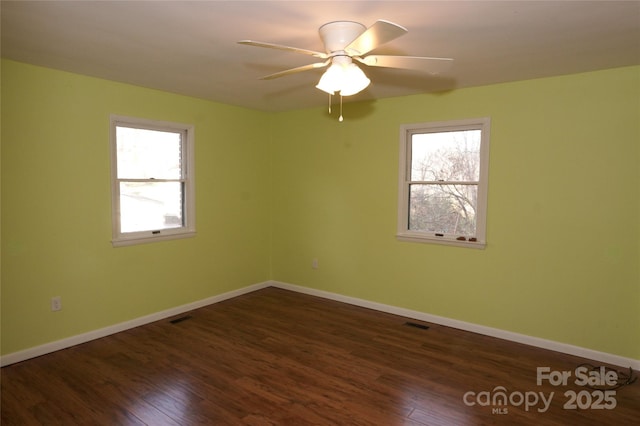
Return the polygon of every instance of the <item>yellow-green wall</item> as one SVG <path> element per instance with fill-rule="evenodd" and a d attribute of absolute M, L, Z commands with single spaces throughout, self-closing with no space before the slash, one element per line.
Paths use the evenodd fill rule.
<path fill-rule="evenodd" d="M 271 279 L 548 339 L 640 360 L 640 278 L 640 67 L 627 68 L 362 103 L 346 103 L 343 124 L 319 109 L 273 113 L 259 112 L 3 60 L 2 67 L 2 349 L 3 355 Z M 492 118 L 487 249 L 480 250 L 395 241 L 399 124 L 488 116 Z M 191 123 L 196 125 L 197 238 L 113 249 L 110 244 L 109 113 Z M 63 311 L 51 313 L 48 300 L 57 294 L 63 297 Z M 311 269 L 312 258 L 319 258 L 319 269 Z"/>
<path fill-rule="evenodd" d="M 264 113 L 3 60 L 2 72 L 2 354 L 10 353 L 122 322 L 267 280 L 269 276 L 269 121 Z M 127 247 L 113 248 L 111 244 L 111 209 L 109 143 L 110 113 L 195 124 L 197 237 L 193 238 Z M 62 296 L 63 310 L 51 313 L 49 302 L 52 296 Z"/>
<path fill-rule="evenodd" d="M 640 360 L 639 196 L 640 192 L 640 68 L 635 67 L 459 90 L 443 94 L 412 96 L 362 104 L 346 104 L 342 124 L 322 109 L 280 113 L 274 119 L 273 277 L 277 280 L 624 356 Z M 400 124 L 479 117 L 492 117 L 488 203 L 487 248 L 483 250 L 396 241 L 399 134 Z M 312 259 L 318 258 L 319 269 L 311 269 Z"/>

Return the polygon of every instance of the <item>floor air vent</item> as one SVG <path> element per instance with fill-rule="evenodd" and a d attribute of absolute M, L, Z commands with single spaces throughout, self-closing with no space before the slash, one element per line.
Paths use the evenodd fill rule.
<path fill-rule="evenodd" d="M 176 324 L 182 322 L 191 318 L 193 318 L 189 315 L 181 317 L 171 320 L 170 321 L 171 324 Z"/>
<path fill-rule="evenodd" d="M 425 325 L 417 323 L 411 322 L 406 322 L 405 325 L 408 326 L 425 330 L 427 330 L 429 327 Z"/>

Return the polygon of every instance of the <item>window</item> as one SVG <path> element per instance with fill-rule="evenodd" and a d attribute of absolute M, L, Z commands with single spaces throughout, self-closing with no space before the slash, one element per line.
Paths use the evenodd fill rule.
<path fill-rule="evenodd" d="M 432 123 L 410 124 L 401 126 L 400 143 L 398 239 L 405 241 L 430 242 L 479 248 L 484 248 L 485 242 L 490 118 L 475 119 Z"/>
<path fill-rule="evenodd" d="M 113 235 L 113 246 L 120 246 L 155 241 L 195 236 L 194 147 L 194 131 L 193 126 L 174 123 L 154 121 L 127 117 L 111 116 L 112 215 Z"/>

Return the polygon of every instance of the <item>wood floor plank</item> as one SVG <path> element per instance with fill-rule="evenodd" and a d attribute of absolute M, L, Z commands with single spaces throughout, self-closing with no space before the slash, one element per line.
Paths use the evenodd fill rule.
<path fill-rule="evenodd" d="M 176 323 L 166 319 L 1 369 L 1 425 L 213 425 L 411 425 L 415 426 L 516 425 L 588 425 L 637 424 L 640 414 L 640 382 L 616 389 L 614 409 L 566 408 L 567 392 L 582 393 L 583 403 L 595 390 L 569 382 L 566 386 L 536 383 L 537 366 L 548 366 L 555 371 L 572 371 L 587 360 L 437 325 L 413 321 L 398 316 L 274 288 L 268 288 L 183 314 Z M 529 392 L 549 397 L 549 406 L 517 404 L 518 394 L 523 398 Z M 517 398 L 510 404 L 482 404 L 481 392 L 490 399 L 501 390 Z M 427 329 L 406 324 L 415 322 Z"/>

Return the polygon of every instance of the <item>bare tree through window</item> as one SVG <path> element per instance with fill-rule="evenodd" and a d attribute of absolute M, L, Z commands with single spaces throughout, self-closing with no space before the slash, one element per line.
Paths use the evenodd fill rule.
<path fill-rule="evenodd" d="M 436 233 L 464 235 L 474 235 L 476 226 L 477 189 L 479 178 L 480 150 L 480 130 L 467 130 L 446 132 L 413 134 L 411 144 L 411 179 L 409 203 L 409 229 Z"/>

